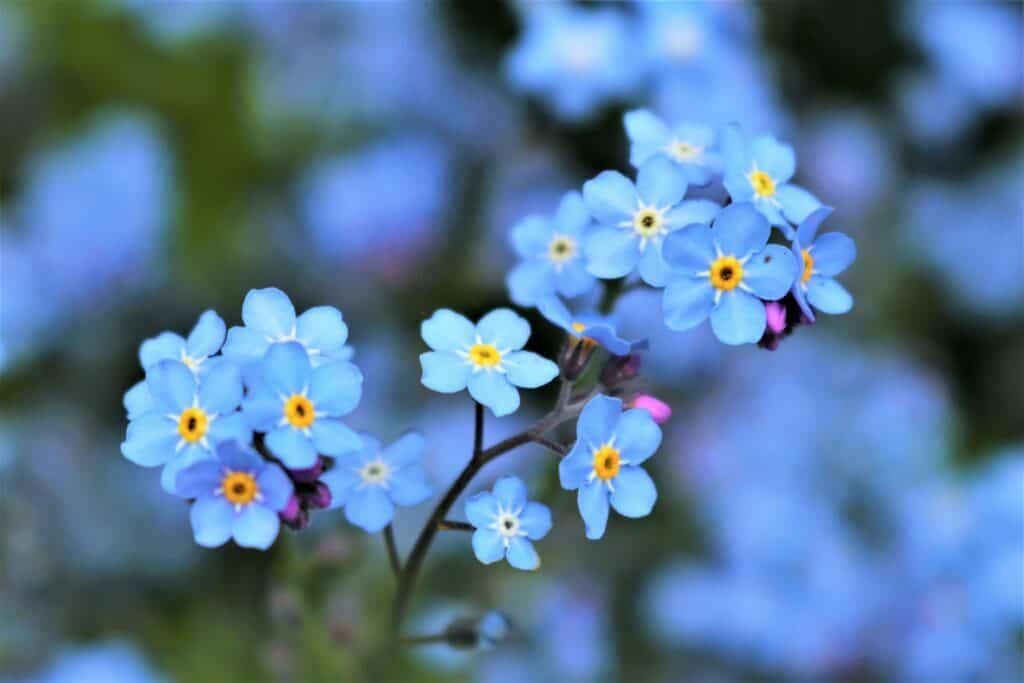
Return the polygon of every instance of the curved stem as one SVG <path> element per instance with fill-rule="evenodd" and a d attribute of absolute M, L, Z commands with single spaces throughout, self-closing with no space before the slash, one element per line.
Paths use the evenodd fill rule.
<path fill-rule="evenodd" d="M 402 571 L 401 562 L 397 550 L 392 524 L 388 524 L 385 528 L 383 532 L 385 543 L 387 550 L 389 562 L 396 579 L 400 577 Z"/>
<path fill-rule="evenodd" d="M 439 523 L 439 530 L 446 531 L 466 531 L 471 532 L 475 530 L 475 527 L 468 523 L 454 520 L 448 520 L 446 519 Z"/>

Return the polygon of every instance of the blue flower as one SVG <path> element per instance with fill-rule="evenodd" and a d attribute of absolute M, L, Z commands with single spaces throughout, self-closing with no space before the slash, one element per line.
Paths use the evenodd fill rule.
<path fill-rule="evenodd" d="M 509 476 L 498 479 L 491 492 L 484 491 L 473 496 L 466 503 L 465 511 L 469 522 L 476 528 L 471 539 L 475 557 L 484 564 L 491 564 L 505 557 L 514 568 L 531 571 L 540 567 L 540 560 L 531 542 L 542 539 L 551 529 L 551 516 L 549 508 L 543 504 L 527 501 L 527 492 L 524 484 L 518 477 Z"/>
<path fill-rule="evenodd" d="M 361 447 L 359 436 L 338 419 L 354 410 L 361 399 L 363 377 L 358 368 L 348 361 L 337 361 L 313 368 L 305 348 L 297 342 L 275 343 L 267 353 L 258 376 L 251 384 L 243 405 L 243 414 L 255 431 L 266 432 L 266 445 L 290 469 L 305 469 L 315 466 L 318 454 L 337 456 Z"/>
<path fill-rule="evenodd" d="M 538 310 L 547 320 L 561 328 L 574 337 L 595 342 L 614 355 L 620 356 L 628 354 L 634 348 L 634 343 L 620 337 L 616 331 L 616 326 L 610 317 L 591 312 L 572 313 L 566 305 L 558 297 L 550 296 L 538 303 Z"/>
<path fill-rule="evenodd" d="M 314 368 L 336 360 L 348 360 L 352 354 L 350 348 L 345 345 L 348 335 L 348 329 L 339 310 L 329 306 L 318 306 L 309 309 L 297 318 L 293 304 L 287 295 L 278 288 L 251 289 L 247 294 L 243 303 L 242 318 L 246 326 L 229 328 L 223 350 L 224 356 L 242 366 L 249 366 L 261 360 L 272 345 L 284 342 L 298 342 L 308 354 Z"/>
<path fill-rule="evenodd" d="M 204 361 L 219 352 L 224 342 L 226 330 L 225 323 L 217 313 L 209 309 L 202 314 L 186 340 L 175 332 L 165 332 L 142 343 L 139 350 L 139 358 L 143 369 L 147 370 L 161 360 L 171 359 L 180 361 L 196 374 L 209 367 L 204 367 Z"/>
<path fill-rule="evenodd" d="M 598 394 L 585 405 L 577 424 L 577 440 L 570 452 L 559 464 L 559 476 L 562 487 L 567 490 L 578 490 L 578 507 L 586 526 L 587 539 L 599 539 L 604 535 L 609 512 L 609 504 L 624 517 L 639 518 L 649 514 L 658 498 L 655 486 L 649 475 L 640 467 L 660 446 L 662 434 L 649 412 L 643 409 L 632 409 L 622 413 L 622 400 Z"/>
<path fill-rule="evenodd" d="M 512 240 L 516 251 L 523 261 L 511 271 L 508 277 L 508 284 L 512 300 L 522 306 L 534 306 L 543 298 L 557 293 L 570 298 L 584 294 L 595 284 L 595 277 L 587 272 L 582 250 L 591 218 L 580 194 L 574 190 L 563 196 L 553 220 L 531 215 L 512 227 Z"/>
<path fill-rule="evenodd" d="M 583 195 L 588 209 L 603 226 L 590 235 L 585 246 L 589 272 L 606 279 L 626 276 L 638 267 L 643 280 L 653 286 L 662 287 L 669 281 L 669 270 L 662 255 L 662 241 L 671 232 L 693 223 L 708 223 L 721 207 L 708 200 L 682 201 L 687 185 L 685 174 L 665 156 L 660 155 L 647 160 L 638 170 L 636 186 L 619 172 L 605 171 L 584 184 Z"/>
<path fill-rule="evenodd" d="M 722 147 L 724 159 L 724 185 L 735 203 L 750 202 L 774 225 L 780 227 L 791 239 L 793 230 L 788 223 L 798 224 L 807 218 L 811 212 L 822 206 L 821 202 L 806 190 L 789 182 L 795 173 L 796 161 L 793 148 L 768 135 L 760 136 L 747 143 L 738 125 L 729 125 L 724 131 L 722 137 Z"/>
<path fill-rule="evenodd" d="M 27 679 L 0 679 L 8 683 L 169 683 L 169 679 L 153 669 L 139 650 L 133 643 L 119 640 L 112 640 L 81 646 L 64 646 L 47 666 Z"/>
<path fill-rule="evenodd" d="M 455 393 L 467 388 L 474 400 L 490 408 L 496 417 L 515 413 L 521 402 L 516 387 L 536 388 L 548 383 L 558 375 L 558 365 L 534 353 L 521 350 L 530 336 L 530 323 L 509 309 L 501 308 L 488 313 L 475 325 L 463 316 L 447 309 L 438 310 L 421 325 L 421 336 L 432 351 L 421 354 L 422 384 L 429 389 L 442 393 Z"/>
<path fill-rule="evenodd" d="M 415 432 L 409 432 L 385 448 L 377 438 L 367 434 L 360 434 L 361 444 L 360 449 L 344 454 L 337 458 L 334 468 L 320 478 L 330 489 L 332 497 L 331 509 L 344 506 L 348 521 L 370 533 L 379 532 L 393 520 L 394 505 L 409 506 L 420 504 L 433 493 L 424 468 L 419 463 L 425 447 L 424 436 Z"/>
<path fill-rule="evenodd" d="M 278 534 L 280 523 L 278 514 L 285 506 L 295 490 L 291 480 L 280 466 L 263 460 L 256 451 L 235 441 L 227 441 L 218 446 L 215 459 L 197 463 L 179 473 L 179 495 L 195 499 L 190 515 L 195 541 L 203 547 L 218 547 L 231 538 L 240 546 L 265 550 L 272 545 Z"/>
<path fill-rule="evenodd" d="M 758 342 L 766 328 L 766 310 L 761 299 L 776 300 L 784 296 L 796 280 L 798 267 L 792 251 L 779 245 L 766 245 L 771 229 L 767 222 L 749 203 L 731 205 L 722 210 L 712 228 L 702 225 L 691 225 L 666 239 L 665 258 L 673 269 L 674 280 L 665 288 L 663 302 L 666 326 L 678 332 L 692 328 L 710 316 L 712 329 L 720 341 L 732 345 Z"/>
<path fill-rule="evenodd" d="M 716 133 L 712 127 L 693 123 L 681 123 L 671 128 L 661 119 L 647 109 L 628 111 L 624 117 L 624 126 L 631 142 L 630 163 L 638 169 L 644 162 L 657 155 L 665 155 L 677 164 L 683 172 L 688 183 L 699 185 L 707 185 L 714 175 L 722 173 L 722 159 L 716 148 Z"/>
<path fill-rule="evenodd" d="M 833 232 L 816 237 L 819 226 L 832 212 L 831 207 L 822 207 L 814 212 L 799 226 L 793 245 L 793 253 L 798 264 L 802 264 L 802 271 L 792 287 L 792 292 L 803 312 L 812 322 L 815 318 L 810 306 L 829 314 L 841 314 L 849 311 L 854 303 L 852 297 L 834 277 L 846 269 L 856 259 L 856 246 L 852 239 L 843 233 Z"/>
<path fill-rule="evenodd" d="M 121 445 L 122 454 L 133 462 L 145 467 L 165 465 L 160 482 L 168 493 L 176 493 L 175 478 L 181 470 L 198 461 L 211 459 L 214 447 L 221 441 L 235 439 L 248 442 L 251 433 L 241 415 L 236 412 L 242 400 L 243 390 L 239 369 L 229 362 L 218 362 L 199 380 L 184 363 L 176 360 L 162 360 L 152 366 L 147 373 L 146 384 L 150 409 L 136 416 L 128 423 L 126 439 Z"/>

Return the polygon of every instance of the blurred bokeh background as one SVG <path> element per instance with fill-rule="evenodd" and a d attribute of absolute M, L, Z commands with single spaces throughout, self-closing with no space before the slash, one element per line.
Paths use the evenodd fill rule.
<path fill-rule="evenodd" d="M 1022 276 L 1022 8 L 1018 2 L 827 2 L 791 0 L 764 3 L 239 2 L 164 0 L 0 1 L 0 660 L 0 681 L 81 683 L 387 680 L 508 682 L 561 681 L 1021 681 L 1024 634 L 1024 280 Z M 185 333 L 207 307 L 237 325 L 245 291 L 274 284 L 290 294 L 300 310 L 323 302 L 343 310 L 367 385 L 352 425 L 392 438 L 409 426 L 427 432 L 431 475 L 443 487 L 468 458 L 472 413 L 466 397 L 432 395 L 418 384 L 419 322 L 443 305 L 473 316 L 507 301 L 503 275 L 514 262 L 507 231 L 523 215 L 552 212 L 559 196 L 604 169 L 629 170 L 622 113 L 640 105 L 669 117 L 775 133 L 798 149 L 797 181 L 837 210 L 829 225 L 855 237 L 861 255 L 844 280 L 857 299 L 851 314 L 800 329 L 775 352 L 720 346 L 706 328 L 679 335 L 664 329 L 656 293 L 633 291 L 616 308 L 630 332 L 652 339 L 644 370 L 649 390 L 675 407 L 662 450 L 649 464 L 661 494 L 651 518 L 614 520 L 601 543 L 585 541 L 572 494 L 561 491 L 549 456 L 526 449 L 484 471 L 471 493 L 514 469 L 555 512 L 555 529 L 539 546 L 545 565 L 536 575 L 476 563 L 466 536 L 451 534 L 436 545 L 420 585 L 411 628 L 424 633 L 460 616 L 501 608 L 522 628 L 522 640 L 487 652 L 456 652 L 440 644 L 370 662 L 360 645 L 383 629 L 393 588 L 381 541 L 324 512 L 300 535 L 288 533 L 267 553 L 194 545 L 184 503 L 161 492 L 158 474 L 123 459 L 123 392 L 142 377 L 137 344 L 165 329 Z M 543 411 L 551 394 L 538 390 L 517 416 L 489 424 L 489 439 L 510 433 Z M 431 502 L 398 515 L 399 545 L 407 549 Z M 559 336 L 531 310 L 535 349 L 553 355 Z"/>

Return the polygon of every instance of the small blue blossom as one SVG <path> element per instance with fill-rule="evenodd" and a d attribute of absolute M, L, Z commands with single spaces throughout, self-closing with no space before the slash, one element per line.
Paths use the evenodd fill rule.
<path fill-rule="evenodd" d="M 589 271 L 598 277 L 608 279 L 626 276 L 638 268 L 642 279 L 651 286 L 662 287 L 669 281 L 669 270 L 662 255 L 662 244 L 668 233 L 693 223 L 708 223 L 721 207 L 708 200 L 682 201 L 687 185 L 684 173 L 667 157 L 659 155 L 647 160 L 638 170 L 636 185 L 619 172 L 605 171 L 584 184 L 583 195 L 588 208 L 602 226 L 589 237 L 585 246 Z"/>
<path fill-rule="evenodd" d="M 272 345 L 284 342 L 298 342 L 307 353 L 314 367 L 337 360 L 348 360 L 352 354 L 351 349 L 345 345 L 348 337 L 348 329 L 339 310 L 329 306 L 318 306 L 309 309 L 297 317 L 294 306 L 288 296 L 278 288 L 253 289 L 248 292 L 243 303 L 242 318 L 246 326 L 229 328 L 223 350 L 223 355 L 241 366 L 249 366 L 261 360 Z"/>
<path fill-rule="evenodd" d="M 767 320 L 763 300 L 778 300 L 790 290 L 797 276 L 798 266 L 791 250 L 779 245 L 766 245 L 772 228 L 750 203 L 730 205 L 721 211 L 712 228 L 702 225 L 691 225 L 666 239 L 665 258 L 673 269 L 674 279 L 665 289 L 663 301 L 666 326 L 679 332 L 694 327 L 710 316 L 712 329 L 720 341 L 732 345 L 757 342 L 763 335 Z"/>
<path fill-rule="evenodd" d="M 169 683 L 169 679 L 153 669 L 136 646 L 126 641 L 114 640 L 81 646 L 61 645 L 61 650 L 45 668 L 26 679 L 0 679 L 5 683 Z"/>
<path fill-rule="evenodd" d="M 595 312 L 585 312 L 573 313 L 558 297 L 552 296 L 541 301 L 538 305 L 538 310 L 547 320 L 561 328 L 574 337 L 592 340 L 614 355 L 621 356 L 628 354 L 634 348 L 635 344 L 619 336 L 613 319 L 608 316 L 603 316 Z"/>
<path fill-rule="evenodd" d="M 139 358 L 143 369 L 147 370 L 161 360 L 171 359 L 180 361 L 197 374 L 209 367 L 204 365 L 204 361 L 218 352 L 225 341 L 226 328 L 224 321 L 215 311 L 207 310 L 202 314 L 186 340 L 175 332 L 165 332 L 142 343 L 139 350 Z"/>
<path fill-rule="evenodd" d="M 508 476 L 498 480 L 491 491 L 480 492 L 467 501 L 465 510 L 468 520 L 475 528 L 472 539 L 474 553 L 478 560 L 485 564 L 491 564 L 505 558 L 514 568 L 530 571 L 540 568 L 540 560 L 531 542 L 542 539 L 551 529 L 551 516 L 549 508 L 543 504 L 527 501 L 527 491 L 524 483 L 518 477 Z"/>
<path fill-rule="evenodd" d="M 455 393 L 467 388 L 474 400 L 488 407 L 498 417 L 514 413 L 519 407 L 520 397 L 516 387 L 535 388 L 545 385 L 558 375 L 557 365 L 535 353 L 521 350 L 530 336 L 530 323 L 509 309 L 499 308 L 487 314 L 475 325 L 465 317 L 447 309 L 440 309 L 421 325 L 421 336 L 432 351 L 421 354 L 422 384 L 429 389 L 442 393 Z"/>
<path fill-rule="evenodd" d="M 791 146 L 780 142 L 771 135 L 760 136 L 747 143 L 739 126 L 734 124 L 725 128 L 722 135 L 722 148 L 724 160 L 724 185 L 735 203 L 752 202 L 771 224 L 780 228 L 791 238 L 793 233 L 790 223 L 799 224 L 813 211 L 822 206 L 821 202 L 805 189 L 790 183 L 796 168 L 795 154 Z"/>
<path fill-rule="evenodd" d="M 811 307 L 829 314 L 842 314 L 849 311 L 854 303 L 852 297 L 834 277 L 845 270 L 856 259 L 856 246 L 852 239 L 843 233 L 833 232 L 816 237 L 820 225 L 832 212 L 831 207 L 822 207 L 814 212 L 799 226 L 793 245 L 793 252 L 797 263 L 802 265 L 802 272 L 793 285 L 792 292 L 803 312 L 811 321 L 815 320 Z"/>
<path fill-rule="evenodd" d="M 232 538 L 239 546 L 264 550 L 270 547 L 278 535 L 280 524 L 278 513 L 286 506 L 294 491 L 292 481 L 279 465 L 263 460 L 256 451 L 235 441 L 221 443 L 216 450 L 215 459 L 196 463 L 178 474 L 179 495 L 195 499 L 190 515 L 195 541 L 203 547 L 219 547 Z"/>
<path fill-rule="evenodd" d="M 476 624 L 476 628 L 478 639 L 478 645 L 481 649 L 488 650 L 492 649 L 507 639 L 513 630 L 508 618 L 502 613 L 497 611 L 489 611 L 479 618 Z"/>
<path fill-rule="evenodd" d="M 599 394 L 588 402 L 581 413 L 577 426 L 577 440 L 570 452 L 559 464 L 559 476 L 562 487 L 567 490 L 578 490 L 578 507 L 586 526 L 587 539 L 600 539 L 605 533 L 610 505 L 623 516 L 634 518 L 644 517 L 650 513 L 657 499 L 657 491 L 649 475 L 639 466 L 658 450 L 662 437 L 661 431 L 646 409 L 632 409 L 622 413 L 622 400 Z"/>
<path fill-rule="evenodd" d="M 629 163 L 638 168 L 645 162 L 656 155 L 664 155 L 676 163 L 683 172 L 688 183 L 701 186 L 709 184 L 713 176 L 722 172 L 722 159 L 716 148 L 717 137 L 714 129 L 710 126 L 693 123 L 681 123 L 671 128 L 664 121 L 647 109 L 628 111 L 624 117 L 624 126 L 631 143 Z"/>
<path fill-rule="evenodd" d="M 406 506 L 417 505 L 431 496 L 432 489 L 424 469 L 420 464 L 425 445 L 424 435 L 410 431 L 385 448 L 377 438 L 367 434 L 360 434 L 361 445 L 359 449 L 339 456 L 334 467 L 320 478 L 331 490 L 332 500 L 330 508 L 344 507 L 348 521 L 370 533 L 378 532 L 392 522 L 395 505 Z"/>
<path fill-rule="evenodd" d="M 175 478 L 181 470 L 198 461 L 211 459 L 215 445 L 224 440 L 248 441 L 252 434 L 237 409 L 242 401 L 243 389 L 239 368 L 228 362 L 218 362 L 200 379 L 182 362 L 175 360 L 162 360 L 153 365 L 147 373 L 145 388 L 150 409 L 137 415 L 128 423 L 126 439 L 121 445 L 122 454 L 134 463 L 147 467 L 165 465 L 161 480 L 163 488 L 170 493 L 176 493 Z"/>
<path fill-rule="evenodd" d="M 361 399 L 363 378 L 359 368 L 347 361 L 337 361 L 313 368 L 305 348 L 297 342 L 275 343 L 267 353 L 258 376 L 253 381 L 243 404 L 243 413 L 253 430 L 266 433 L 266 446 L 290 469 L 310 469 L 316 464 L 318 453 L 335 457 L 362 447 L 360 437 L 338 419 L 353 411 Z"/>
<path fill-rule="evenodd" d="M 509 273 L 508 282 L 511 298 L 517 305 L 534 306 L 542 299 L 556 293 L 569 298 L 584 294 L 595 285 L 595 277 L 587 272 L 582 250 L 588 230 L 592 224 L 591 217 L 579 192 L 571 191 L 563 196 L 553 220 L 529 215 L 512 228 L 512 239 L 516 252 L 524 260 Z"/>

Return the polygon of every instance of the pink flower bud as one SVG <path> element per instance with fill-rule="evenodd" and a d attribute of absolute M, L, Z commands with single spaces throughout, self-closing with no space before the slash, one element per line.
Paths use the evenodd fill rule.
<path fill-rule="evenodd" d="M 652 396 L 644 394 L 640 394 L 633 399 L 632 406 L 637 408 L 641 408 L 648 411 L 656 423 L 661 424 L 665 423 L 672 416 L 672 409 L 668 404 Z"/>
<path fill-rule="evenodd" d="M 780 334 L 785 330 L 787 317 L 785 306 L 779 302 L 769 302 L 765 303 L 767 322 L 767 328 L 772 332 L 776 334 Z"/>

